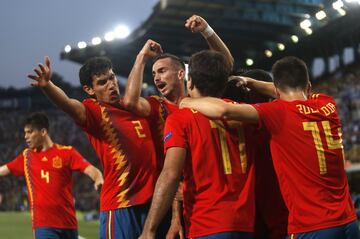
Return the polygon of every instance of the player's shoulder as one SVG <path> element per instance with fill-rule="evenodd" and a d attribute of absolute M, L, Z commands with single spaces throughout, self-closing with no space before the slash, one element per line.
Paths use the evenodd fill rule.
<path fill-rule="evenodd" d="M 56 144 L 54 145 L 56 149 L 61 150 L 73 150 L 75 149 L 71 146 L 58 144 Z"/>
<path fill-rule="evenodd" d="M 309 99 L 316 100 L 329 100 L 334 101 L 333 97 L 330 96 L 326 94 L 322 93 L 314 93 L 310 95 Z"/>

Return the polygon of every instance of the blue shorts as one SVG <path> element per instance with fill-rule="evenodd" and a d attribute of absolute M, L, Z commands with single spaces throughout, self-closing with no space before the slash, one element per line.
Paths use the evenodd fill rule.
<path fill-rule="evenodd" d="M 289 239 L 360 239 L 360 234 L 358 226 L 358 221 L 356 220 L 354 221 L 349 223 L 341 226 L 323 229 L 304 233 L 292 234 L 287 237 Z"/>
<path fill-rule="evenodd" d="M 195 238 L 198 239 L 253 239 L 253 233 L 245 232 L 222 232 L 220 233 L 212 234 L 207 236 L 199 237 Z"/>
<path fill-rule="evenodd" d="M 148 203 L 143 205 L 138 205 L 130 207 L 100 212 L 100 219 L 99 239 L 137 239 L 141 234 L 150 206 Z M 171 213 L 168 213 L 160 225 L 157 231 L 157 238 L 165 238 L 167 232 L 170 226 L 171 220 Z"/>
<path fill-rule="evenodd" d="M 77 229 L 61 229 L 46 227 L 37 227 L 39 228 L 35 228 L 35 239 L 78 239 L 78 233 Z"/>

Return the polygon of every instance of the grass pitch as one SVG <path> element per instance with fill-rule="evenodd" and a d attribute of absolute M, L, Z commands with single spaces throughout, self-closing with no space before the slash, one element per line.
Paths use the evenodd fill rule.
<path fill-rule="evenodd" d="M 30 213 L 28 212 L 0 212 L 0 239 L 33 239 L 33 234 L 31 226 Z M 77 211 L 78 226 L 80 238 L 91 239 L 98 239 L 98 231 L 99 225 L 98 221 L 85 222 L 83 219 L 83 214 Z"/>

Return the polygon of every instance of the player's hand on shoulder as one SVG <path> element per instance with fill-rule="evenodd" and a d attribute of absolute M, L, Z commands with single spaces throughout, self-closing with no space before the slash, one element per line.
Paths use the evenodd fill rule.
<path fill-rule="evenodd" d="M 163 53 L 163 52 L 162 48 L 160 44 L 153 40 L 149 39 L 145 44 L 141 50 L 139 54 L 143 54 L 144 56 L 148 58 L 152 58 L 156 57 L 161 54 Z"/>
<path fill-rule="evenodd" d="M 189 101 L 190 103 L 192 99 L 190 98 L 192 97 L 185 97 L 180 101 L 179 106 L 180 109 L 185 108 L 187 108 Z"/>
<path fill-rule="evenodd" d="M 101 178 L 97 179 L 94 183 L 94 187 L 96 191 L 100 192 L 101 190 L 102 184 L 103 186 L 104 180 L 102 176 Z"/>
<path fill-rule="evenodd" d="M 194 15 L 192 16 L 186 20 L 185 27 L 192 31 L 191 32 L 195 33 L 204 31 L 208 25 L 208 24 L 205 19 L 197 15 Z"/>
<path fill-rule="evenodd" d="M 247 86 L 248 82 L 252 79 L 248 77 L 246 77 L 233 75 L 229 77 L 228 80 L 229 81 L 236 81 L 236 86 L 238 87 L 243 86 Z"/>
<path fill-rule="evenodd" d="M 33 86 L 42 87 L 46 87 L 49 83 L 51 80 L 52 72 L 50 60 L 48 56 L 47 55 L 44 59 L 44 63 L 39 63 L 37 68 L 34 69 L 35 75 L 29 74 L 28 77 L 29 78 L 33 80 L 34 81 L 30 84 Z"/>

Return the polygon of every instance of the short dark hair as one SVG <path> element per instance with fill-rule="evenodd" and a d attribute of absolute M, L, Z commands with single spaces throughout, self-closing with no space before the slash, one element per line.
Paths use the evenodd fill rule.
<path fill-rule="evenodd" d="M 218 52 L 210 50 L 204 50 L 199 52 L 192 55 L 189 62 L 189 75 L 191 79 L 192 84 L 196 87 L 203 96 L 212 96 L 217 97 L 222 96 L 223 91 L 227 83 L 228 77 L 231 71 L 231 70 L 224 55 Z"/>
<path fill-rule="evenodd" d="M 28 116 L 25 120 L 24 126 L 30 125 L 32 127 L 36 129 L 40 130 L 45 128 L 48 132 L 49 130 L 49 122 L 48 118 L 46 114 L 42 112 L 37 112 Z"/>
<path fill-rule="evenodd" d="M 105 73 L 109 70 L 113 68 L 112 64 L 109 58 L 105 57 L 93 57 L 89 59 L 88 59 L 81 68 L 80 67 L 79 74 L 80 82 L 82 86 L 87 86 L 92 87 L 93 77 L 93 76 L 97 76 Z"/>
<path fill-rule="evenodd" d="M 159 60 L 162 59 L 168 58 L 171 59 L 172 63 L 177 67 L 180 69 L 185 70 L 185 65 L 184 61 L 180 58 L 172 54 L 168 53 L 163 53 L 165 54 L 161 54 L 154 58 L 153 64 L 154 63 Z"/>
<path fill-rule="evenodd" d="M 283 90 L 292 89 L 305 89 L 309 81 L 309 77 L 307 67 L 304 61 L 296 57 L 292 56 L 288 56 L 276 61 L 272 68 L 272 72 L 274 79 L 274 83 L 276 87 Z"/>

